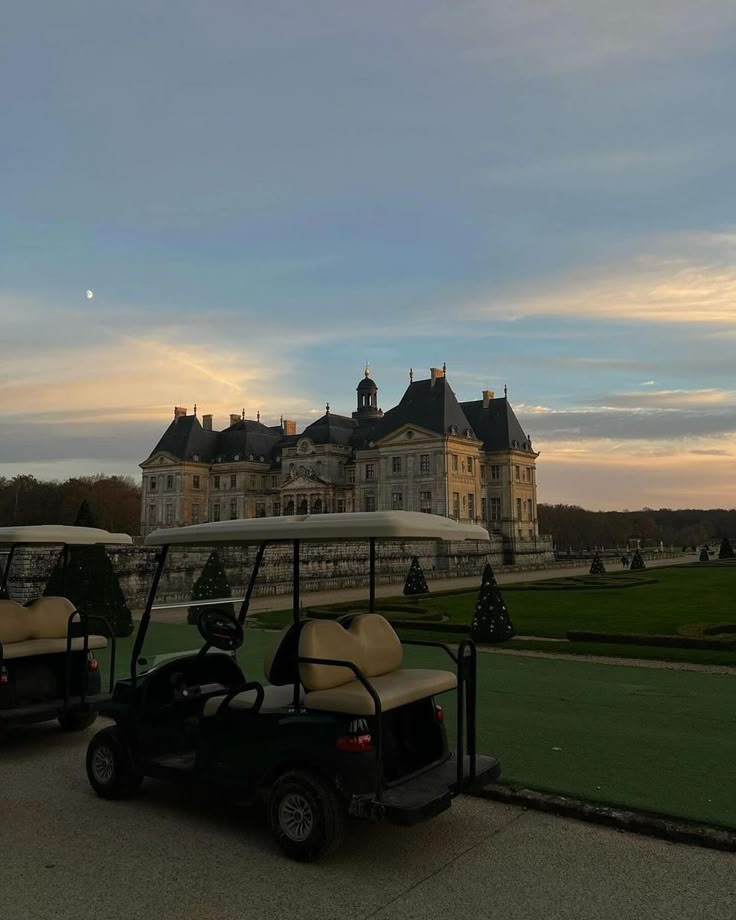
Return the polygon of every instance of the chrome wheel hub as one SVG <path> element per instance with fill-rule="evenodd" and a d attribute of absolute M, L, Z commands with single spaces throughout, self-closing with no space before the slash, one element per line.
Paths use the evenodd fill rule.
<path fill-rule="evenodd" d="M 305 797 L 297 793 L 290 793 L 283 798 L 279 805 L 279 823 L 286 836 L 293 841 L 299 843 L 304 842 L 311 834 L 314 824 L 314 815 L 310 804 Z"/>
<path fill-rule="evenodd" d="M 108 746 L 100 746 L 95 751 L 92 760 L 92 772 L 97 782 L 101 785 L 106 785 L 110 783 L 114 774 L 114 755 Z"/>

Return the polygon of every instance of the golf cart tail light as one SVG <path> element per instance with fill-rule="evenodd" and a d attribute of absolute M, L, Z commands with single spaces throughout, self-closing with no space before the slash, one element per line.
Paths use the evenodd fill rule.
<path fill-rule="evenodd" d="M 9 681 L 7 669 L 3 666 L 0 670 L 0 685 L 7 685 Z"/>
<path fill-rule="evenodd" d="M 444 722 L 444 712 L 442 706 L 436 705 L 435 708 L 435 714 L 437 722 Z"/>
<path fill-rule="evenodd" d="M 360 734 L 340 737 L 337 742 L 337 749 L 343 752 L 365 752 L 373 750 L 371 734 Z"/>
<path fill-rule="evenodd" d="M 97 671 L 99 667 L 99 663 L 94 657 L 90 657 L 88 661 L 88 670 L 91 672 Z"/>

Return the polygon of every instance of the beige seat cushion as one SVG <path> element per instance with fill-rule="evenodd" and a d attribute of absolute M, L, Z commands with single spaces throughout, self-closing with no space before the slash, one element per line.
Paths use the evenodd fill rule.
<path fill-rule="evenodd" d="M 299 639 L 299 657 L 350 661 L 362 668 L 361 645 L 356 635 L 335 621 L 325 620 L 311 620 L 304 623 Z M 347 668 L 329 665 L 301 664 L 299 670 L 302 683 L 307 690 L 325 690 L 342 685 L 354 679 L 354 672 Z"/>
<path fill-rule="evenodd" d="M 14 600 L 4 599 L 0 601 L 0 640 L 3 644 L 20 642 L 30 637 L 30 624 L 27 609 Z"/>
<path fill-rule="evenodd" d="M 417 669 L 401 669 L 389 674 L 372 678 L 370 682 L 380 698 L 382 711 L 388 711 L 415 701 L 456 688 L 458 682 L 454 673 L 445 671 Z M 372 698 L 362 684 L 355 680 L 341 686 L 305 693 L 304 704 L 306 709 L 345 713 L 358 716 L 375 715 L 375 705 Z"/>
<path fill-rule="evenodd" d="M 75 605 L 65 597 L 48 596 L 38 598 L 27 605 L 26 609 L 30 617 L 31 627 L 30 639 L 48 639 L 65 638 L 67 634 L 69 617 L 75 610 Z"/>
<path fill-rule="evenodd" d="M 66 638 L 50 638 L 48 639 L 31 639 L 7 644 L 3 643 L 3 659 L 30 657 L 47 654 L 66 653 Z M 90 650 L 105 648 L 107 644 L 107 638 L 100 636 L 90 635 L 88 646 Z M 84 646 L 83 637 L 72 639 L 72 649 L 76 651 L 82 650 Z"/>
<path fill-rule="evenodd" d="M 292 704 L 294 694 L 293 685 L 278 686 L 266 685 L 264 689 L 264 699 L 260 712 L 271 712 L 287 708 Z M 248 710 L 253 708 L 257 698 L 256 690 L 248 690 L 239 694 L 232 699 L 228 708 L 235 710 Z M 226 695 L 220 694 L 207 699 L 204 706 L 202 716 L 207 717 L 215 715 Z"/>
<path fill-rule="evenodd" d="M 357 615 L 351 621 L 348 632 L 357 639 L 361 650 L 360 668 L 365 676 L 371 678 L 390 673 L 399 669 L 402 663 L 403 653 L 401 642 L 393 628 L 383 616 L 373 613 Z"/>

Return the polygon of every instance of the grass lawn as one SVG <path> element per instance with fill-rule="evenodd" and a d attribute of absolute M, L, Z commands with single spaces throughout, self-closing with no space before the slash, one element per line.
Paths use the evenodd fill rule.
<path fill-rule="evenodd" d="M 736 677 L 686 672 L 655 670 L 538 658 L 480 654 L 478 699 L 479 749 L 500 756 L 504 781 L 542 790 L 736 828 L 736 784 L 732 781 L 736 759 Z M 153 623 L 144 649 L 146 655 L 198 648 L 198 634 L 192 626 Z M 273 632 L 249 629 L 238 659 L 250 679 L 262 677 L 264 653 L 274 639 Z M 406 649 L 407 664 L 446 668 L 447 659 L 436 650 Z M 128 671 L 132 638 L 120 640 L 118 674 Z M 445 703 L 449 731 L 454 733 L 454 696 L 447 693 Z"/>

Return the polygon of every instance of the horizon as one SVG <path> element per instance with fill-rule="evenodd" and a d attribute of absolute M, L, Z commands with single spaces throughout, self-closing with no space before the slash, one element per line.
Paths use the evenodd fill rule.
<path fill-rule="evenodd" d="M 730 194 L 736 137 L 727 103 L 735 70 L 736 6 L 724 0 L 672 1 L 665 16 L 629 0 L 610 6 L 586 0 L 521 1 L 512 6 L 408 0 L 399 13 L 385 0 L 356 8 L 322 0 L 282 13 L 276 6 L 226 0 L 216 10 L 184 0 L 173 18 L 164 0 L 64 5 L 43 1 L 9 11 L 0 39 L 0 77 L 14 90 L 6 105 L 0 232 L 5 256 L 0 281 L 4 355 L 0 399 L 4 422 L 0 477 L 32 472 L 52 480 L 96 473 L 134 475 L 164 430 L 176 404 L 224 419 L 243 408 L 273 424 L 283 415 L 306 425 L 328 401 L 335 412 L 351 414 L 355 387 L 369 359 L 383 409 L 398 403 L 412 366 L 418 377 L 447 361 L 449 381 L 461 401 L 508 385 L 510 403 L 538 451 L 538 500 L 601 510 L 658 506 L 675 510 L 727 508 L 736 456 L 736 399 L 732 355 L 736 334 L 736 232 Z"/>

